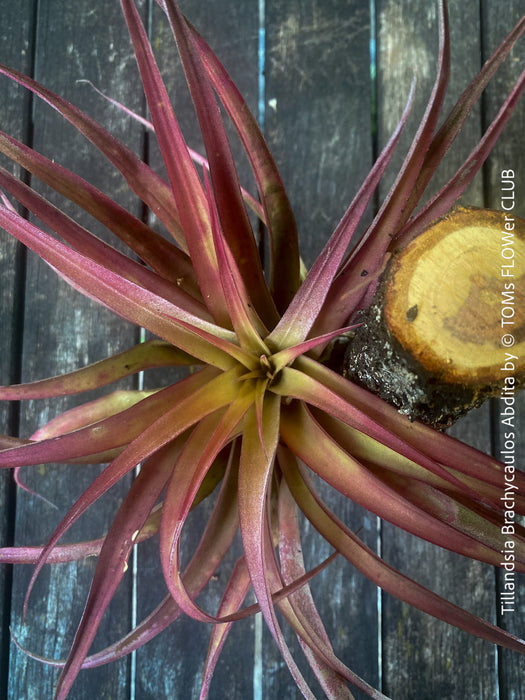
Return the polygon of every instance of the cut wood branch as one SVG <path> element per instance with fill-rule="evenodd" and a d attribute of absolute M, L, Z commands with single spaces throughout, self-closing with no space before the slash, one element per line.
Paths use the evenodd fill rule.
<path fill-rule="evenodd" d="M 363 324 L 355 333 L 345 351 L 343 373 L 395 405 L 410 417 L 444 428 L 489 397 L 511 395 L 525 380 L 525 222 L 511 213 L 469 208 L 458 208 L 432 226 L 404 249 L 394 254 L 379 286 L 373 304 L 363 314 Z"/>

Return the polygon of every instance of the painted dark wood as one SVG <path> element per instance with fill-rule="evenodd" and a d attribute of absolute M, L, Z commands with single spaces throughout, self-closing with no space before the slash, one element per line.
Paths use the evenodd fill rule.
<path fill-rule="evenodd" d="M 19 292 L 23 281 L 25 255 L 21 246 L 8 236 L 2 235 L 0 239 L 0 329 L 0 382 L 4 384 L 17 381 L 20 373 L 20 364 L 17 359 L 19 348 L 23 300 Z M 1 31 L 2 60 L 17 65 L 26 72 L 31 71 L 31 41 L 33 22 L 33 5 L 31 0 L 26 0 L 19 3 L 17 7 L 10 3 L 3 9 L 3 20 L 10 31 Z M 0 87 L 0 101 L 2 117 L 1 128 L 22 139 L 26 139 L 28 132 L 28 99 L 13 86 L 2 80 Z M 9 633 L 11 588 L 11 571 L 6 565 L 0 565 L 0 697 L 7 695 L 10 637 Z M 16 491 L 11 474 L 4 471 L 0 474 L 0 540 L 3 546 L 13 544 L 14 521 L 16 505 Z M 0 407 L 0 418 L 2 429 L 16 434 L 18 427 L 18 407 L 3 403 Z M 6 165 L 2 159 L 1 164 Z"/>
<path fill-rule="evenodd" d="M 416 698 L 455 697 L 495 697 L 495 653 L 491 647 L 412 609 L 384 593 L 382 597 L 383 667 L 385 692 L 393 697 Z M 395 126 L 415 72 L 417 81 L 415 106 L 403 140 L 405 147 L 398 158 L 398 165 L 422 115 L 433 85 L 438 48 L 436 5 L 430 3 L 410 2 L 400 3 L 387 0 L 377 4 L 378 53 L 378 138 L 382 146 Z M 494 614 L 493 573 L 476 562 L 469 562 L 424 542 L 385 523 L 382 527 L 382 552 L 385 559 L 424 585 L 490 619 Z M 455 71 L 451 74 L 450 93 L 457 98 L 469 79 L 480 67 L 480 38 L 477 32 L 465 31 L 461 43 L 452 42 L 451 60 Z M 481 130 L 479 111 L 470 121 L 465 135 L 440 172 L 438 187 L 445 182 L 479 137 Z M 453 3 L 451 9 L 451 26 L 476 27 L 480 21 L 477 8 L 473 3 Z M 479 179 L 469 196 L 469 204 L 481 205 L 481 183 Z M 490 449 L 489 433 L 486 429 L 484 442 L 474 430 L 478 448 Z M 475 426 L 489 425 L 488 409 L 476 416 Z M 456 426 L 456 432 L 466 439 L 469 435 L 466 423 L 462 428 Z"/>
<path fill-rule="evenodd" d="M 367 2 L 356 0 L 265 0 L 265 92 L 261 117 L 296 213 L 306 263 L 311 263 L 339 219 L 401 114 L 414 69 L 418 79 L 416 105 L 399 152 L 404 153 L 432 88 L 437 54 L 436 4 L 412 0 L 376 0 L 373 19 Z M 311 585 L 338 655 L 369 682 L 399 700 L 523 698 L 523 660 L 414 611 L 381 593 L 341 561 L 337 562 Z M 87 79 L 140 113 L 144 108 L 125 25 L 117 2 L 72 3 L 65 0 L 0 0 L 0 60 L 29 73 L 34 68 L 37 78 L 102 121 L 140 153 L 145 147 L 141 130 L 76 80 Z M 15 244 L 6 235 L 0 236 L 1 334 L 0 381 L 29 380 L 76 367 L 134 344 L 137 331 L 74 293 L 30 255 L 23 273 Z M 20 621 L 30 567 L 19 567 L 0 579 L 1 664 L 0 695 L 16 700 L 51 696 L 57 672 L 25 657 L 9 640 L 8 623 L 19 640 L 38 653 L 61 658 L 66 652 L 83 606 L 95 562 L 89 561 L 44 571 L 31 598 L 27 628 Z M 498 577 L 493 570 L 417 541 L 326 492 L 338 514 L 392 564 L 454 601 L 524 637 L 525 603 L 511 616 L 498 620 Z M 131 659 L 79 675 L 72 698 L 197 698 L 209 629 L 182 619 Z M 137 205 L 110 168 L 57 115 L 2 79 L 0 83 L 0 128 L 20 138 L 31 138 L 36 147 L 77 171 L 133 209 Z M 259 623 L 249 619 L 234 628 L 218 667 L 210 698 L 296 699 L 300 697 L 268 633 Z M 71 468 L 47 467 L 34 476 L 26 469 L 24 479 L 60 509 L 14 488 L 4 473 L 0 475 L 0 539 L 39 544 L 51 533 L 61 514 L 93 477 L 95 469 L 80 466 L 72 479 Z M 255 0 L 208 2 L 181 0 L 182 8 L 212 44 L 255 111 L 258 107 L 259 7 Z M 452 70 L 448 106 L 525 9 L 524 0 L 502 2 L 465 3 L 451 0 Z M 96 641 L 98 649 L 129 630 L 135 585 L 139 621 L 165 595 L 155 539 L 139 551 L 137 580 L 125 579 Z M 152 0 L 140 3 L 189 144 L 198 148 L 200 141 L 167 24 Z M 464 198 L 470 204 L 498 207 L 499 170 L 508 167 L 525 174 L 523 139 L 525 112 L 521 107 L 484 171 Z M 437 179 L 442 184 L 476 142 L 523 64 L 521 45 L 475 112 Z M 501 429 L 496 403 L 470 415 L 453 429 L 455 435 L 485 450 L 499 449 Z M 28 435 L 42 422 L 73 402 L 29 402 L 18 421 L 16 410 L 1 407 L 2 430 Z M 95 513 L 85 518 L 71 535 L 85 539 L 103 533 L 125 491 L 114 490 Z M 304 523 L 304 551 L 313 565 L 329 551 Z M 203 604 L 213 611 L 234 558 L 232 553 Z M 378 83 L 372 84 L 369 60 L 370 20 L 375 20 Z M 524 435 L 525 405 L 522 397 L 518 410 Z M 148 158 L 162 170 L 158 154 L 151 147 Z M 523 195 L 515 213 L 525 216 Z M 23 326 L 17 308 L 25 307 Z M 241 162 L 243 180 L 248 168 Z"/>
<path fill-rule="evenodd" d="M 103 3 L 94 13 L 88 5 L 52 0 L 38 5 L 35 45 L 34 73 L 38 80 L 91 113 L 140 150 L 143 133 L 101 99 L 95 99 L 93 89 L 76 81 L 87 79 L 137 110 L 143 103 L 134 86 L 134 61 L 118 3 Z M 53 375 L 95 361 L 132 345 L 138 341 L 137 330 L 73 291 L 33 255 L 29 253 L 27 261 L 23 334 L 22 381 Z M 22 625 L 21 612 L 31 567 L 16 567 L 13 577 L 12 629 L 18 640 L 36 653 L 53 658 L 64 658 L 81 615 L 96 561 L 89 560 L 46 570 L 37 582 L 29 607 L 26 627 Z M 18 490 L 14 540 L 18 543 L 38 543 L 49 536 L 65 511 L 93 479 L 99 468 L 81 466 L 73 476 L 65 468 L 48 465 L 37 474 L 27 469 L 23 476 L 28 486 L 42 494 L 48 502 Z M 110 191 L 127 206 L 135 206 L 121 181 L 95 150 L 53 111 L 35 99 L 32 109 L 32 140 L 35 148 L 89 179 L 102 190 Z M 57 671 L 32 660 L 12 645 L 9 687 L 10 698 L 52 697 Z M 79 678 L 73 694 L 78 698 L 127 697 L 129 658 L 106 667 Z M 90 539 L 104 534 L 126 488 L 125 484 L 113 490 L 103 504 L 70 536 Z M 113 609 L 103 623 L 100 636 L 106 641 L 126 633 L 130 623 L 130 583 L 129 579 L 118 592 Z M 78 398 L 50 404 L 46 401 L 29 402 L 20 419 L 20 433 L 27 436 L 54 414 L 79 403 Z M 90 226 L 102 236 L 101 228 L 79 215 L 78 220 Z M 63 580 L 71 581 L 70 587 L 62 587 Z M 67 203 L 64 210 L 77 214 Z M 121 387 L 131 388 L 129 380 Z"/>
<path fill-rule="evenodd" d="M 523 662 L 512 655 L 498 652 L 487 644 L 470 637 L 383 595 L 383 635 L 384 691 L 394 697 L 410 698 L 463 697 L 521 697 L 520 664 L 523 675 Z M 406 94 L 414 65 L 418 81 L 415 119 L 419 118 L 431 89 L 437 52 L 435 7 L 431 4 L 414 2 L 400 3 L 386 0 L 378 3 L 378 116 L 380 140 L 384 142 Z M 494 585 L 494 571 L 476 562 L 468 562 L 450 553 L 441 551 L 385 524 L 382 533 L 383 556 L 418 581 L 488 620 L 496 621 L 498 603 Z M 456 99 L 487 56 L 494 50 L 524 9 L 523 3 L 508 7 L 505 19 L 493 6 L 478 8 L 474 3 L 450 3 L 450 19 L 452 30 L 450 97 Z M 484 178 L 479 177 L 464 195 L 464 202 L 471 205 L 500 207 L 493 192 L 499 181 L 499 170 L 511 161 L 517 170 L 523 167 L 523 147 L 519 146 L 517 134 L 523 134 L 519 116 L 502 140 L 505 145 L 491 157 Z M 512 81 L 508 72 L 497 88 L 489 90 L 482 115 L 478 109 L 467 123 L 461 138 L 437 175 L 436 188 L 445 182 L 475 143 Z M 486 405 L 454 426 L 453 434 L 487 452 L 493 448 L 491 409 Z M 523 616 L 517 611 L 512 617 L 515 632 L 523 634 Z M 393 97 L 397 93 L 398 111 L 392 114 Z M 485 32 L 484 37 L 471 29 L 480 26 L 480 20 Z M 509 61 L 514 65 L 513 78 L 518 78 L 518 61 Z M 458 27 L 464 27 L 460 41 L 454 39 Z M 507 682 L 499 682 L 513 674 Z"/>
<path fill-rule="evenodd" d="M 270 147 L 275 156 L 295 212 L 306 265 L 310 265 L 334 229 L 372 163 L 371 112 L 372 93 L 369 61 L 370 17 L 368 3 L 344 0 L 315 0 L 308 2 L 286 0 L 267 3 L 266 37 L 266 95 L 264 121 Z M 315 599 L 336 649 L 345 663 L 372 684 L 377 685 L 379 676 L 377 636 L 377 590 L 370 582 L 353 572 L 349 564 L 342 560 L 336 562 L 311 586 Z M 263 698 L 300 697 L 300 693 L 286 680 L 289 673 L 266 628 L 264 634 L 264 658 L 268 660 L 268 672 L 263 677 Z M 354 529 L 362 528 L 361 534 L 368 545 L 374 548 L 377 540 L 377 520 L 351 503 L 337 498 L 326 488 L 320 490 L 342 519 Z M 314 563 L 329 555 L 329 548 L 305 522 L 303 547 Z M 303 659 L 297 646 L 297 659 Z"/>
<path fill-rule="evenodd" d="M 138 698 L 174 697 L 198 697 L 211 628 L 184 617 L 137 653 L 136 666 L 136 692 Z M 218 54 L 253 111 L 257 110 L 258 90 L 258 11 L 256 3 L 239 3 L 233 0 L 217 3 L 203 3 L 196 0 L 186 0 L 180 6 Z M 150 33 L 152 41 L 158 52 L 159 63 L 168 84 L 187 143 L 202 152 L 200 133 L 167 18 L 154 6 Z M 233 631 L 224 655 L 219 662 L 209 698 L 217 700 L 224 696 L 225 687 L 232 698 L 251 697 L 253 682 L 254 646 L 254 625 L 251 619 L 242 622 Z M 137 612 L 139 620 L 146 616 L 166 594 L 167 590 L 160 571 L 158 540 L 154 539 L 139 550 L 137 586 L 138 601 Z M 216 573 L 216 578 L 199 603 L 207 610 L 215 614 L 235 560 L 241 554 L 240 543 L 227 556 Z M 205 523 L 214 503 L 203 503 L 199 507 L 185 530 L 184 551 L 189 553 L 195 550 L 201 534 L 199 523 Z M 247 163 L 238 141 L 232 138 L 232 148 L 240 164 L 240 176 L 243 183 L 251 183 Z M 160 371 L 146 375 L 146 388 L 166 384 Z M 164 169 L 160 156 L 152 147 L 150 159 L 157 169 Z M 166 665 L 166 658 L 173 660 Z"/>
<path fill-rule="evenodd" d="M 521 182 L 523 187 L 525 168 L 525 150 L 523 146 L 523 135 L 525 131 L 525 111 L 522 107 L 508 125 L 504 138 L 497 145 L 487 165 L 485 180 L 486 202 L 488 206 L 501 209 L 503 196 L 508 194 L 501 189 L 502 171 L 512 169 L 516 174 L 516 182 Z M 498 12 L 493 3 L 483 1 L 482 6 L 485 19 L 482 38 L 484 55 L 488 57 L 507 32 L 506 17 L 521 17 L 525 11 L 524 3 L 519 0 L 514 0 L 505 6 L 505 13 Z M 502 698 L 521 700 L 525 699 L 525 665 L 523 660 L 505 650 L 498 650 L 498 675 Z M 504 65 L 487 91 L 484 104 L 484 117 L 487 124 L 493 119 L 501 103 L 501 96 L 519 76 L 518 57 L 523 55 L 523 46 L 520 51 L 515 53 L 515 58 Z M 521 638 L 525 638 L 525 600 L 523 594 L 516 599 L 516 611 L 501 615 L 497 604 L 498 623 L 502 626 Z M 496 401 L 492 411 L 494 442 L 497 453 L 504 448 L 504 433 L 509 429 L 501 423 L 500 407 Z M 522 392 L 517 398 L 515 407 L 516 417 L 515 433 L 522 445 L 525 432 L 525 397 Z M 525 218 L 525 198 L 516 191 L 512 214 Z M 498 594 L 502 585 L 502 574 L 496 571 Z M 525 590 L 524 576 L 518 578 L 521 592 Z M 523 468 L 523 460 L 517 463 Z"/>

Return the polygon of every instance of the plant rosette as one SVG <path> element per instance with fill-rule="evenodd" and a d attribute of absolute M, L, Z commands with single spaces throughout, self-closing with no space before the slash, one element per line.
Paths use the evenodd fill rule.
<path fill-rule="evenodd" d="M 487 158 L 525 87 L 523 72 L 478 144 L 446 185 L 430 201 L 420 202 L 426 186 L 460 131 L 471 110 L 525 28 L 524 17 L 485 64 L 438 127 L 450 71 L 447 3 L 439 2 L 440 46 L 436 80 L 423 118 L 393 186 L 357 245 L 349 244 L 398 144 L 412 105 L 413 89 L 398 125 L 321 254 L 303 276 L 294 217 L 280 177 L 256 121 L 216 56 L 171 0 L 158 1 L 173 30 L 202 133 L 207 159 L 196 157 L 186 145 L 134 1 L 121 0 L 151 117 L 148 127 L 158 142 L 168 177 L 164 179 L 90 117 L 30 78 L 2 65 L 1 72 L 49 104 L 100 150 L 171 237 L 166 239 L 86 181 L 8 135 L 0 132 L 0 152 L 87 212 L 129 247 L 129 256 L 103 242 L 7 171 L 0 169 L 0 184 L 12 199 L 1 198 L 0 225 L 51 266 L 68 284 L 156 337 L 111 358 L 58 377 L 0 389 L 0 398 L 12 400 L 58 397 L 107 386 L 121 378 L 156 367 L 194 366 L 194 371 L 176 383 L 151 392 L 115 392 L 70 410 L 43 426 L 28 439 L 1 438 L 0 467 L 13 468 L 59 462 L 108 464 L 64 516 L 45 546 L 3 549 L 0 560 L 36 563 L 28 594 L 45 563 L 99 556 L 86 606 L 67 660 L 63 665 L 55 697 L 66 698 L 79 671 L 127 654 L 148 641 L 184 613 L 213 626 L 200 697 L 205 698 L 221 648 L 233 622 L 260 610 L 300 690 L 307 699 L 314 697 L 285 640 L 277 612 L 292 627 L 327 698 L 351 698 L 348 682 L 374 698 L 384 697 L 337 659 L 307 585 L 338 553 L 382 589 L 425 612 L 491 642 L 524 653 L 525 642 L 448 601 L 388 565 L 333 513 L 316 490 L 313 474 L 377 516 L 436 545 L 499 567 L 504 510 L 500 498 L 503 467 L 498 461 L 422 423 L 410 421 L 389 404 L 325 366 L 319 359 L 329 343 L 352 328 L 358 311 L 370 304 L 373 289 L 393 249 L 404 247 L 453 206 Z M 89 651 L 104 613 L 122 579 L 134 545 L 159 532 L 160 558 L 168 593 L 157 609 L 115 645 L 90 656 Z M 58 543 L 71 526 L 118 481 L 136 475 L 105 536 L 94 542 Z M 197 602 L 239 530 L 244 550 L 231 574 L 218 611 L 205 611 Z M 181 535 L 189 512 L 218 488 L 218 496 L 198 546 L 185 569 L 181 565 Z M 241 188 L 217 103 L 231 119 L 251 165 L 260 198 L 255 200 Z M 330 543 L 335 553 L 309 572 L 301 555 L 298 511 Z M 267 273 L 263 269 L 247 207 L 264 223 L 270 253 Z M 524 528 L 515 526 L 515 570 L 525 572 Z M 42 223 L 32 223 L 17 213 L 12 198 Z M 517 495 L 516 512 L 525 514 L 524 496 Z M 258 603 L 242 607 L 250 588 Z M 515 473 L 520 494 L 525 492 L 525 478 Z"/>

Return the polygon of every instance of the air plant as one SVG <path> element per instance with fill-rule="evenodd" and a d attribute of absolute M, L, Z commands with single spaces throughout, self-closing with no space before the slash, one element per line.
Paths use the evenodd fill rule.
<path fill-rule="evenodd" d="M 0 151 L 98 220 L 130 248 L 129 256 L 101 241 L 7 171 L 0 169 L 0 185 L 44 224 L 43 229 L 22 217 L 4 195 L 0 207 L 0 225 L 44 260 L 73 287 L 156 337 L 118 355 L 60 377 L 0 389 L 6 400 L 58 397 L 106 386 L 126 376 L 156 367 L 193 366 L 195 370 L 176 383 L 148 392 L 114 392 L 69 411 L 40 428 L 30 439 L 1 438 L 0 466 L 16 468 L 58 462 L 108 464 L 66 514 L 44 547 L 2 549 L 1 560 L 36 562 L 29 590 L 45 563 L 99 555 L 84 613 L 56 690 L 56 698 L 66 698 L 81 668 L 104 663 L 137 649 L 183 614 L 213 625 L 201 696 L 206 696 L 217 659 L 232 622 L 260 610 L 302 694 L 314 697 L 287 645 L 276 610 L 293 629 L 327 698 L 351 697 L 347 682 L 375 698 L 385 697 L 347 668 L 336 656 L 309 591 L 309 581 L 339 554 L 384 590 L 427 613 L 489 641 L 522 653 L 525 642 L 448 601 L 388 565 L 335 515 L 316 490 L 314 475 L 386 521 L 437 545 L 491 565 L 500 566 L 503 470 L 499 461 L 421 423 L 409 421 L 388 404 L 326 367 L 320 359 L 328 344 L 352 327 L 359 309 L 365 308 L 393 246 L 404 246 L 453 206 L 488 156 L 525 86 L 523 73 L 488 129 L 463 165 L 437 195 L 414 212 L 430 180 L 482 92 L 525 28 L 523 17 L 470 84 L 438 129 L 449 69 L 449 41 L 446 3 L 440 2 L 440 49 L 437 76 L 425 114 L 394 185 L 357 245 L 349 244 L 396 148 L 411 108 L 412 94 L 398 126 L 325 247 L 309 271 L 303 276 L 294 217 L 277 170 L 255 119 L 219 61 L 172 0 L 159 0 L 174 33 L 201 130 L 208 160 L 196 159 L 185 143 L 134 1 L 121 0 L 151 116 L 150 125 L 164 158 L 167 182 L 87 115 L 26 76 L 3 66 L 0 71 L 48 103 L 101 151 L 172 237 L 168 240 L 84 180 L 2 132 Z M 100 621 L 123 577 L 133 546 L 157 532 L 160 536 L 160 560 L 169 595 L 146 619 L 114 646 L 88 657 Z M 78 518 L 124 476 L 135 477 L 106 535 L 100 541 L 63 545 L 58 542 Z M 196 603 L 240 530 L 244 551 L 233 570 L 218 611 L 208 612 Z M 181 534 L 190 511 L 218 487 L 219 494 L 198 546 L 186 568 L 181 568 Z M 241 188 L 217 102 L 231 118 L 251 165 L 260 197 L 257 202 Z M 302 558 L 296 513 L 301 512 L 332 546 L 335 554 L 308 572 Z M 247 207 L 252 209 L 267 231 L 270 253 L 267 274 L 263 269 Z M 525 571 L 525 532 L 516 525 L 515 569 Z M 524 496 L 516 496 L 516 511 L 525 515 Z M 242 607 L 250 588 L 258 603 Z M 525 492 L 525 477 L 516 472 L 516 485 Z"/>

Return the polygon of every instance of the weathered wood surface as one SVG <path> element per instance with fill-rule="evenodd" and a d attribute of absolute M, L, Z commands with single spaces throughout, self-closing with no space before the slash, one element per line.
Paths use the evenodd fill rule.
<path fill-rule="evenodd" d="M 259 30 L 265 28 L 263 116 L 267 137 L 281 170 L 298 219 L 305 260 L 310 263 L 336 224 L 399 117 L 415 70 L 418 76 L 417 105 L 406 138 L 413 134 L 431 88 L 438 53 L 435 4 L 418 0 L 376 0 L 373 26 L 377 59 L 375 84 L 371 80 L 369 44 L 371 20 L 368 2 L 341 0 L 266 0 L 263 26 L 255 0 L 224 0 L 219 3 L 181 0 L 181 6 L 212 44 L 255 111 L 259 103 Z M 471 638 L 382 594 L 344 563 L 338 561 L 312 585 L 337 652 L 349 666 L 396 699 L 523 698 L 523 659 Z M 143 133 L 76 80 L 87 79 L 139 112 L 143 107 L 133 57 L 118 2 L 72 3 L 68 0 L 0 0 L 0 61 L 30 73 L 105 123 L 138 152 L 144 149 Z M 0 236 L 1 329 L 1 382 L 36 379 L 98 359 L 136 342 L 135 330 L 71 291 L 31 255 L 26 258 L 7 235 Z M 31 599 L 26 628 L 20 618 L 30 567 L 2 571 L 0 696 L 19 700 L 51 696 L 57 671 L 29 659 L 9 640 L 9 624 L 19 640 L 38 653 L 59 658 L 65 655 L 81 611 L 94 565 L 91 561 L 44 571 Z M 197 696 L 208 632 L 207 628 L 183 619 L 131 659 L 81 674 L 74 687 L 73 698 L 193 698 Z M 465 561 L 382 524 L 347 502 L 339 504 L 339 514 L 390 562 L 426 585 L 488 619 L 497 620 L 497 575 L 488 567 Z M 31 143 L 89 179 L 132 209 L 137 206 L 112 172 L 56 114 L 2 79 L 0 83 L 0 128 Z M 250 619 L 233 630 L 218 668 L 210 697 L 284 699 L 300 696 L 267 631 Z M 64 510 L 93 477 L 92 467 L 48 468 L 32 474 L 26 469 L 23 477 L 59 509 L 13 488 L 7 474 L 0 475 L 0 536 L 5 542 L 40 543 L 49 535 Z M 468 3 L 450 2 L 452 39 L 451 102 L 525 9 L 525 1 Z M 130 576 L 121 588 L 96 641 L 97 649 L 126 632 L 134 616 L 132 600 L 138 593 L 138 620 L 148 613 L 164 594 L 155 543 L 139 552 L 136 582 Z M 514 213 L 524 216 L 525 108 L 519 108 L 483 174 L 469 190 L 464 203 L 499 207 L 499 170 L 512 167 L 520 176 L 521 197 Z M 150 22 L 151 37 L 170 80 L 173 97 L 190 145 L 200 145 L 165 18 L 145 0 L 140 7 Z M 475 143 L 523 65 L 523 42 L 473 115 L 438 179 L 442 182 Z M 453 433 L 485 450 L 497 449 L 501 437 L 497 405 L 484 407 L 455 428 Z M 2 429 L 29 435 L 38 424 L 70 404 L 37 402 L 24 405 L 19 419 L 16 408 L 1 408 Z M 122 495 L 116 488 L 95 515 L 87 516 L 70 535 L 88 538 L 103 532 Z M 518 612 L 499 621 L 520 636 L 525 636 L 525 597 L 521 594 Z M 305 553 L 312 563 L 328 552 L 305 524 Z M 214 606 L 223 581 L 218 571 L 217 591 L 212 591 L 206 604 Z M 525 422 L 525 406 L 522 398 L 520 416 Z"/>

